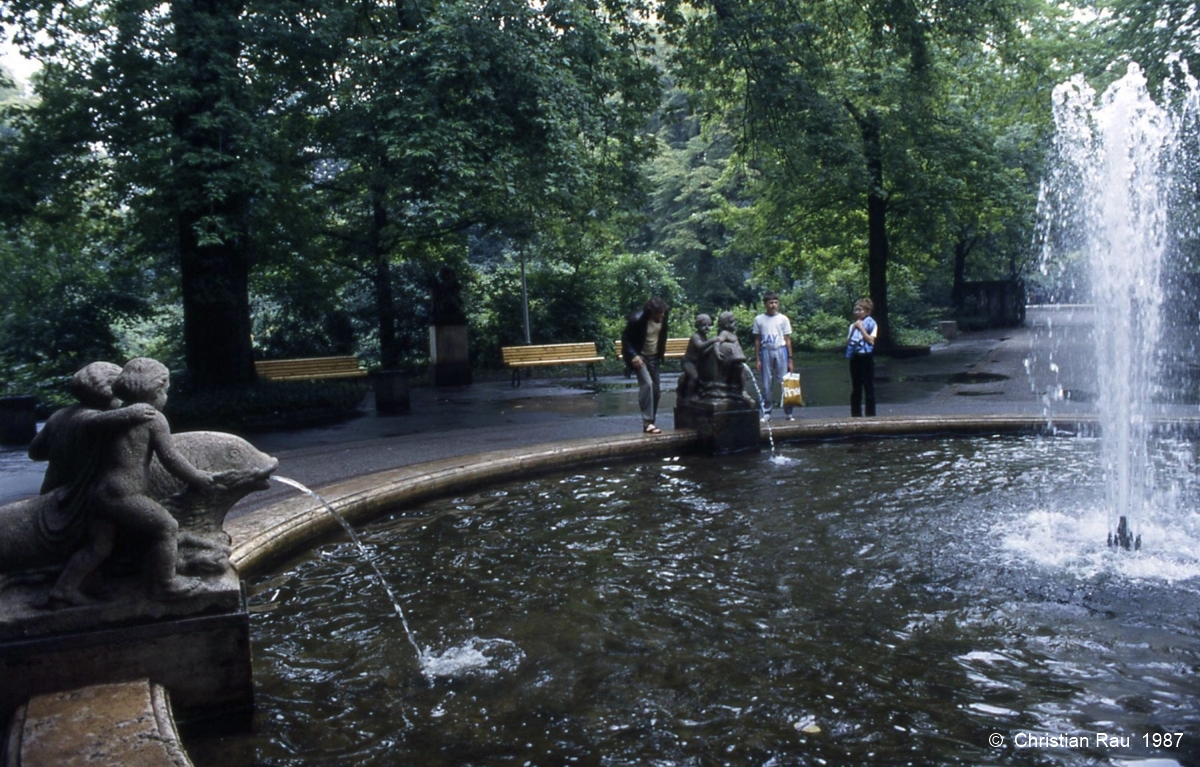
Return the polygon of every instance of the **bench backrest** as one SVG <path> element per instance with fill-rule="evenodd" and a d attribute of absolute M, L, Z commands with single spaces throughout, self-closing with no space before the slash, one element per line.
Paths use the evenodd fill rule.
<path fill-rule="evenodd" d="M 366 372 L 361 369 L 357 356 L 343 356 L 266 360 L 254 361 L 257 374 L 265 378 L 278 380 L 303 379 L 338 378 L 365 376 Z"/>
<path fill-rule="evenodd" d="M 665 357 L 682 357 L 685 353 L 690 340 L 689 338 L 667 338 Z M 620 358 L 623 354 L 623 341 L 618 339 L 614 344 L 616 355 Z"/>
<path fill-rule="evenodd" d="M 595 344 L 590 342 L 501 347 L 502 359 L 505 364 L 520 362 L 552 360 L 565 360 L 591 358 L 598 356 Z"/>

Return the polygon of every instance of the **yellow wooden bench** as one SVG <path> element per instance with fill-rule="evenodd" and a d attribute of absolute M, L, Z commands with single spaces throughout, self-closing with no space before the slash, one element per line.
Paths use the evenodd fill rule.
<path fill-rule="evenodd" d="M 520 370 L 525 369 L 530 370 L 534 367 L 541 366 L 572 364 L 585 364 L 587 380 L 596 380 L 595 364 L 603 361 L 604 357 L 597 354 L 595 345 L 591 342 L 501 347 L 503 365 L 513 368 L 512 387 L 520 387 Z"/>
<path fill-rule="evenodd" d="M 260 377 L 271 380 L 309 380 L 362 377 L 368 375 L 360 366 L 357 355 L 342 356 L 265 360 L 255 360 L 255 371 Z"/>
<path fill-rule="evenodd" d="M 684 357 L 690 338 L 668 338 L 664 357 L 668 359 L 681 359 Z M 615 352 L 618 358 L 623 358 L 623 340 L 618 340 L 614 342 Z"/>
<path fill-rule="evenodd" d="M 690 338 L 668 338 L 666 348 L 664 355 L 664 359 L 681 359 L 684 357 Z M 623 341 L 619 339 L 613 343 L 616 355 L 619 359 L 623 359 Z M 625 373 L 625 378 L 631 378 L 633 373 L 632 369 L 626 364 Z"/>

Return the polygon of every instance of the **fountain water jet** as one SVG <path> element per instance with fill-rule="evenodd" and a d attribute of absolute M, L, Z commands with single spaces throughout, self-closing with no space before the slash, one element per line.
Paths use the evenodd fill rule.
<path fill-rule="evenodd" d="M 1053 106 L 1056 126 L 1055 163 L 1039 198 L 1043 246 L 1043 275 L 1057 269 L 1057 287 L 1063 294 L 1084 286 L 1094 310 L 1093 333 L 1096 358 L 1097 407 L 1105 448 L 1104 470 L 1109 496 L 1109 545 L 1129 550 L 1140 548 L 1140 528 L 1149 510 L 1148 499 L 1155 480 L 1149 455 L 1155 401 L 1161 400 L 1166 352 L 1181 346 L 1172 340 L 1162 308 L 1171 286 L 1167 263 L 1172 253 L 1172 170 L 1180 150 L 1180 136 L 1196 118 L 1198 91 L 1195 78 L 1182 69 L 1183 88 L 1164 86 L 1161 106 L 1152 98 L 1142 69 L 1131 63 L 1125 76 L 1113 83 L 1099 98 L 1080 75 L 1055 88 Z M 1075 273 L 1074 254 L 1083 253 L 1087 266 Z"/>

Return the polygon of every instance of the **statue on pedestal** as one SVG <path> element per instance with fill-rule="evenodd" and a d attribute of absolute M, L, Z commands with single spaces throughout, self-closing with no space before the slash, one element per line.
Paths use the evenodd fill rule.
<path fill-rule="evenodd" d="M 719 334 L 712 338 L 707 337 L 713 323 L 709 315 L 696 316 L 696 332 L 690 339 L 683 361 L 683 370 L 676 388 L 675 428 L 695 429 L 701 438 L 701 443 L 714 454 L 759 449 L 759 418 L 754 398 L 747 391 L 747 380 L 753 380 L 745 364 L 746 358 L 736 334 L 736 319 L 732 312 L 722 312 L 718 317 Z"/>
<path fill-rule="evenodd" d="M 429 332 L 430 344 L 430 373 L 432 381 L 436 386 L 458 386 L 471 384 L 473 379 L 469 355 L 467 318 L 463 307 L 462 286 L 454 269 L 444 264 L 430 284 L 431 307 Z"/>
<path fill-rule="evenodd" d="M 739 402 L 752 400 L 745 388 L 745 377 L 748 373 L 745 366 L 746 358 L 736 334 L 736 319 L 732 312 L 722 312 L 718 318 L 719 334 L 713 338 L 708 339 L 708 333 L 712 326 L 712 319 L 706 314 L 697 315 L 695 322 L 696 332 L 690 339 L 683 361 L 683 370 L 676 389 L 678 402 L 731 400 Z"/>
<path fill-rule="evenodd" d="M 462 291 L 462 286 L 454 269 L 447 265 L 443 265 L 438 271 L 436 277 L 430 282 L 431 309 L 430 318 L 430 324 L 435 326 L 446 325 L 464 325 L 468 322 L 463 308 Z"/>

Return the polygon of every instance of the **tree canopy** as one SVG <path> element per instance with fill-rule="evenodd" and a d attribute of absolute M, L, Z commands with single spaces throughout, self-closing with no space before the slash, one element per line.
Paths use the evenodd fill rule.
<path fill-rule="evenodd" d="M 1157 85 L 1200 65 L 1199 21 L 1192 2 L 1115 0 L 1073 6 L 1033 0 L 563 0 L 532 4 L 505 0 L 328 3 L 324 0 L 112 0 L 103 3 L 8 0 L 0 14 L 13 42 L 42 62 L 31 98 L 0 82 L 0 244 L 3 356 L 10 380 L 60 375 L 96 356 L 155 350 L 206 387 L 250 382 L 255 354 L 357 353 L 387 368 L 422 358 L 425 282 L 444 263 L 461 271 L 481 362 L 489 361 L 497 344 L 520 342 L 523 289 L 541 341 L 607 340 L 636 289 L 668 291 L 678 306 L 711 312 L 756 303 L 763 288 L 781 291 L 796 323 L 820 338 L 861 294 L 873 296 L 885 347 L 897 333 L 961 311 L 963 286 L 972 280 L 1019 280 L 1029 271 L 1037 189 L 1049 136 L 1049 89 L 1078 70 L 1102 80 L 1125 60 L 1140 60 Z"/>

